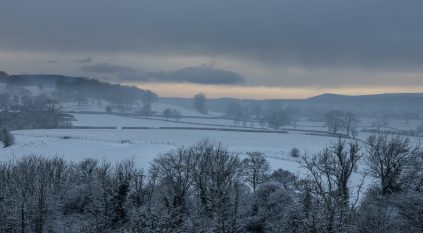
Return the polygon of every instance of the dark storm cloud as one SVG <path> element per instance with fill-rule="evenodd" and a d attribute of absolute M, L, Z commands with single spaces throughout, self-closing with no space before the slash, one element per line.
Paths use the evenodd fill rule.
<path fill-rule="evenodd" d="M 81 64 L 87 63 L 91 63 L 93 59 L 90 57 L 86 57 L 88 58 L 84 58 L 74 61 L 77 63 L 83 63 Z"/>
<path fill-rule="evenodd" d="M 56 64 L 59 63 L 55 60 L 47 60 L 47 63 L 52 64 Z"/>
<path fill-rule="evenodd" d="M 89 65 L 81 67 L 81 70 L 85 72 L 98 73 L 110 74 L 125 73 L 131 73 L 136 72 L 136 69 L 132 68 L 133 67 L 122 66 L 106 63 L 96 63 L 98 64 Z"/>
<path fill-rule="evenodd" d="M 0 38 L 0 49 L 52 50 L 56 51 L 135 52 L 216 55 L 224 55 L 238 57 L 246 56 L 255 58 L 260 61 L 284 65 L 295 64 L 313 67 L 328 67 L 353 66 L 370 68 L 387 67 L 394 69 L 420 67 L 423 61 L 423 13 L 423 0 L 360 0 L 350 1 L 328 0 L 311 1 L 307 0 L 241 0 L 225 1 L 213 0 L 199 1 L 195 0 L 167 1 L 138 1 L 84 0 L 62 1 L 53 0 L 27 1 L 2 1 L 0 12 L 0 27 L 2 34 Z"/>
<path fill-rule="evenodd" d="M 171 72 L 151 72 L 147 74 L 124 74 L 120 76 L 122 80 L 131 81 L 154 82 L 177 83 L 190 83 L 201 84 L 224 85 L 235 85 L 244 83 L 244 79 L 238 74 L 234 72 L 225 70 L 218 69 L 208 66 L 203 65 L 203 66 L 192 67 L 188 67 L 178 70 Z"/>

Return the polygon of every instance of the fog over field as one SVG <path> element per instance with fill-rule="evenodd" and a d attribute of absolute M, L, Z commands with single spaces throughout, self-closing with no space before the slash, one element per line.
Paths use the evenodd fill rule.
<path fill-rule="evenodd" d="M 182 0 L 177 2 L 151 1 L 71 0 L 6 1 L 0 7 L 0 233 L 18 232 L 25 233 L 86 233 L 189 232 L 196 233 L 279 232 L 372 233 L 423 232 L 423 59 L 422 2 L 415 0 L 337 1 L 333 0 L 205 1 Z"/>

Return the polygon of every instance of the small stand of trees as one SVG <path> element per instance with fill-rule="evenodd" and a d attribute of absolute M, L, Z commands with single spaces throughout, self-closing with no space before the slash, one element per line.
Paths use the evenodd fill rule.
<path fill-rule="evenodd" d="M 208 114 L 208 110 L 207 103 L 206 95 L 203 93 L 199 93 L 194 96 L 194 108 L 200 113 L 204 114 Z"/>
<path fill-rule="evenodd" d="M 379 132 L 382 127 L 388 127 L 390 123 L 390 121 L 389 116 L 385 115 L 380 115 L 374 120 L 376 121 L 372 123 L 373 126 L 377 128 L 377 129 Z"/>
<path fill-rule="evenodd" d="M 273 112 L 266 118 L 269 126 L 270 127 L 276 130 L 285 125 L 289 125 L 291 123 L 291 119 L 290 117 L 285 111 L 281 110 L 277 110 Z"/>
<path fill-rule="evenodd" d="M 260 105 L 250 105 L 244 106 L 237 102 L 234 101 L 227 105 L 226 110 L 226 117 L 233 120 L 235 125 L 239 125 L 242 121 L 242 126 L 246 127 L 248 121 L 256 122 L 260 124 L 263 129 L 266 123 L 270 128 L 272 128 L 276 130 L 283 126 L 291 124 L 292 120 L 289 109 L 283 109 L 278 106 L 269 109 L 263 110 Z"/>
<path fill-rule="evenodd" d="M 167 121 L 169 118 L 180 119 L 182 116 L 182 114 L 178 111 L 176 109 L 170 108 L 166 108 L 163 112 L 162 114 L 165 119 L 166 117 Z"/>
<path fill-rule="evenodd" d="M 348 136 L 356 137 L 358 133 L 357 131 L 357 127 L 360 122 L 358 118 L 353 113 L 349 112 L 333 111 L 331 111 L 326 114 L 325 114 L 324 118 L 329 131 L 335 134 L 337 134 L 341 132 L 345 132 Z"/>
<path fill-rule="evenodd" d="M 43 94 L 38 96 L 33 97 L 29 96 L 25 96 L 21 97 L 20 101 L 20 105 L 14 106 L 15 110 L 11 111 L 7 109 L 0 112 L 0 127 L 5 128 L 12 130 L 21 129 L 49 128 L 55 128 L 64 127 L 70 125 L 70 123 L 67 119 L 64 114 L 59 113 L 59 106 L 58 102 L 50 98 L 47 95 Z"/>
<path fill-rule="evenodd" d="M 150 115 L 153 113 L 151 107 L 153 102 L 157 102 L 158 96 L 154 93 L 148 90 L 147 91 L 143 91 L 142 98 L 141 96 L 141 101 L 143 105 L 140 112 L 143 115 L 149 116 Z"/>

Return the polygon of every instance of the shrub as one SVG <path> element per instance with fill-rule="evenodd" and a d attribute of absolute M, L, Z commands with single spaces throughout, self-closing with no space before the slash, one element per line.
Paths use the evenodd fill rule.
<path fill-rule="evenodd" d="M 109 105 L 108 106 L 107 105 L 105 109 L 107 113 L 111 113 L 113 111 L 113 107 Z"/>
<path fill-rule="evenodd" d="M 13 136 L 8 129 L 4 128 L 2 129 L 1 130 L 1 135 L 0 133 L 1 142 L 3 143 L 3 147 L 8 147 L 12 145 L 13 143 L 14 145 L 14 138 Z"/>
<path fill-rule="evenodd" d="M 290 152 L 290 156 L 296 158 L 300 157 L 300 151 L 299 149 L 294 147 Z"/>

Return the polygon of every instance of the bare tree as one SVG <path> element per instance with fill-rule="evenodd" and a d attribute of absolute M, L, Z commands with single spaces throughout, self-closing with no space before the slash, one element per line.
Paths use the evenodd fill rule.
<path fill-rule="evenodd" d="M 416 128 L 417 136 L 418 136 L 422 137 L 423 135 L 423 123 L 421 124 Z"/>
<path fill-rule="evenodd" d="M 298 178 L 292 173 L 288 171 L 282 169 L 278 169 L 278 170 L 273 171 L 269 177 L 269 180 L 272 181 L 276 182 L 282 185 L 282 186 L 285 190 L 289 190 L 294 188 L 296 185 Z"/>
<path fill-rule="evenodd" d="M 9 107 L 10 103 L 10 95 L 7 93 L 2 93 L 4 94 L 0 94 L 0 107 L 7 109 Z"/>
<path fill-rule="evenodd" d="M 263 183 L 267 180 L 270 173 L 270 166 L 269 162 L 265 159 L 264 154 L 261 152 L 249 152 L 247 153 L 248 157 L 242 161 L 243 169 L 243 175 L 247 183 L 250 184 L 253 189 L 253 192 L 255 192 L 258 185 L 262 184 Z"/>
<path fill-rule="evenodd" d="M 203 93 L 199 93 L 194 96 L 194 107 L 197 111 L 201 113 L 206 114 L 208 113 L 207 102 L 206 95 Z"/>
<path fill-rule="evenodd" d="M 238 124 L 244 117 L 243 107 L 237 102 L 233 101 L 227 106 L 226 111 L 226 116 L 234 121 L 234 125 L 238 125 Z"/>
<path fill-rule="evenodd" d="M 331 111 L 327 113 L 324 118 L 325 118 L 326 126 L 327 126 L 329 131 L 333 133 L 337 133 L 343 129 L 345 124 L 344 117 L 344 113 L 339 111 Z"/>
<path fill-rule="evenodd" d="M 166 118 L 167 121 L 171 116 L 172 114 L 172 110 L 170 108 L 166 108 L 163 112 L 162 116 Z"/>
<path fill-rule="evenodd" d="M 281 110 L 277 110 L 273 112 L 267 117 L 268 125 L 273 128 L 277 130 L 278 129 L 282 126 L 290 124 L 291 120 L 290 117 L 285 111 Z"/>
<path fill-rule="evenodd" d="M 382 127 L 388 127 L 390 122 L 389 116 L 385 115 L 382 115 L 378 116 L 373 124 L 373 126 L 375 126 L 379 132 Z"/>
<path fill-rule="evenodd" d="M 182 116 L 181 112 L 177 111 L 179 110 L 173 109 L 172 109 L 171 113 L 171 117 L 177 120 L 181 118 Z"/>
<path fill-rule="evenodd" d="M 251 107 L 251 113 L 255 118 L 257 120 L 261 118 L 262 113 L 262 109 L 261 105 L 255 104 L 252 106 Z"/>
<path fill-rule="evenodd" d="M 360 122 L 360 121 L 356 116 L 356 115 L 350 112 L 346 112 L 344 115 L 344 123 L 346 132 L 349 137 L 350 135 L 351 134 L 354 138 L 357 134 L 357 126 Z"/>
<path fill-rule="evenodd" d="M 326 148 L 321 152 L 309 158 L 304 158 L 303 162 L 303 166 L 308 172 L 312 187 L 312 193 L 317 197 L 317 202 L 321 204 L 323 212 L 323 219 L 324 225 L 322 230 L 325 232 L 333 232 L 337 230 L 337 226 L 341 225 L 349 220 L 346 214 L 355 205 L 350 205 L 350 197 L 351 193 L 350 182 L 353 172 L 359 160 L 362 156 L 360 153 L 360 148 L 357 142 L 346 142 L 340 139 L 337 143 L 333 143 L 330 147 Z"/>
<path fill-rule="evenodd" d="M 130 190 L 130 185 L 136 171 L 134 167 L 134 162 L 130 160 L 126 160 L 116 165 L 114 176 L 115 176 L 113 180 L 115 181 L 113 191 L 111 202 L 113 209 L 111 220 L 113 228 L 117 228 L 122 225 L 128 220 L 127 213 L 128 212 L 125 206 Z"/>
<path fill-rule="evenodd" d="M 201 231 L 224 232 L 235 232 L 240 227 L 237 221 L 239 214 L 241 193 L 243 189 L 241 182 L 241 163 L 238 157 L 231 153 L 221 144 L 206 139 L 201 141 L 192 148 L 196 161 L 193 175 L 195 191 L 197 193 L 196 198 L 199 204 L 195 212 L 198 217 L 195 222 L 196 231 L 201 232 Z"/>
<path fill-rule="evenodd" d="M 142 96 L 141 100 L 143 104 L 141 111 L 142 114 L 145 115 L 150 115 L 152 112 L 151 107 L 152 103 L 157 101 L 157 97 L 158 98 L 156 94 L 148 90 L 146 92 L 145 90 Z"/>
<path fill-rule="evenodd" d="M 410 166 L 411 158 L 417 154 L 418 149 L 412 146 L 409 139 L 404 137 L 399 136 L 389 137 L 385 134 L 381 134 L 374 136 L 370 136 L 367 141 L 367 163 L 372 174 L 375 177 L 379 180 L 382 193 L 383 195 L 397 192 L 402 189 L 402 182 L 401 180 L 405 169 Z"/>
<path fill-rule="evenodd" d="M 162 204 L 167 211 L 166 214 L 169 218 L 167 224 L 167 230 L 174 231 L 183 230 L 186 224 L 187 214 L 188 213 L 187 209 L 188 207 L 186 202 L 192 183 L 192 169 L 195 161 L 192 152 L 190 148 L 181 148 L 164 154 L 154 161 L 152 171 L 157 173 L 157 176 L 164 186 Z"/>

